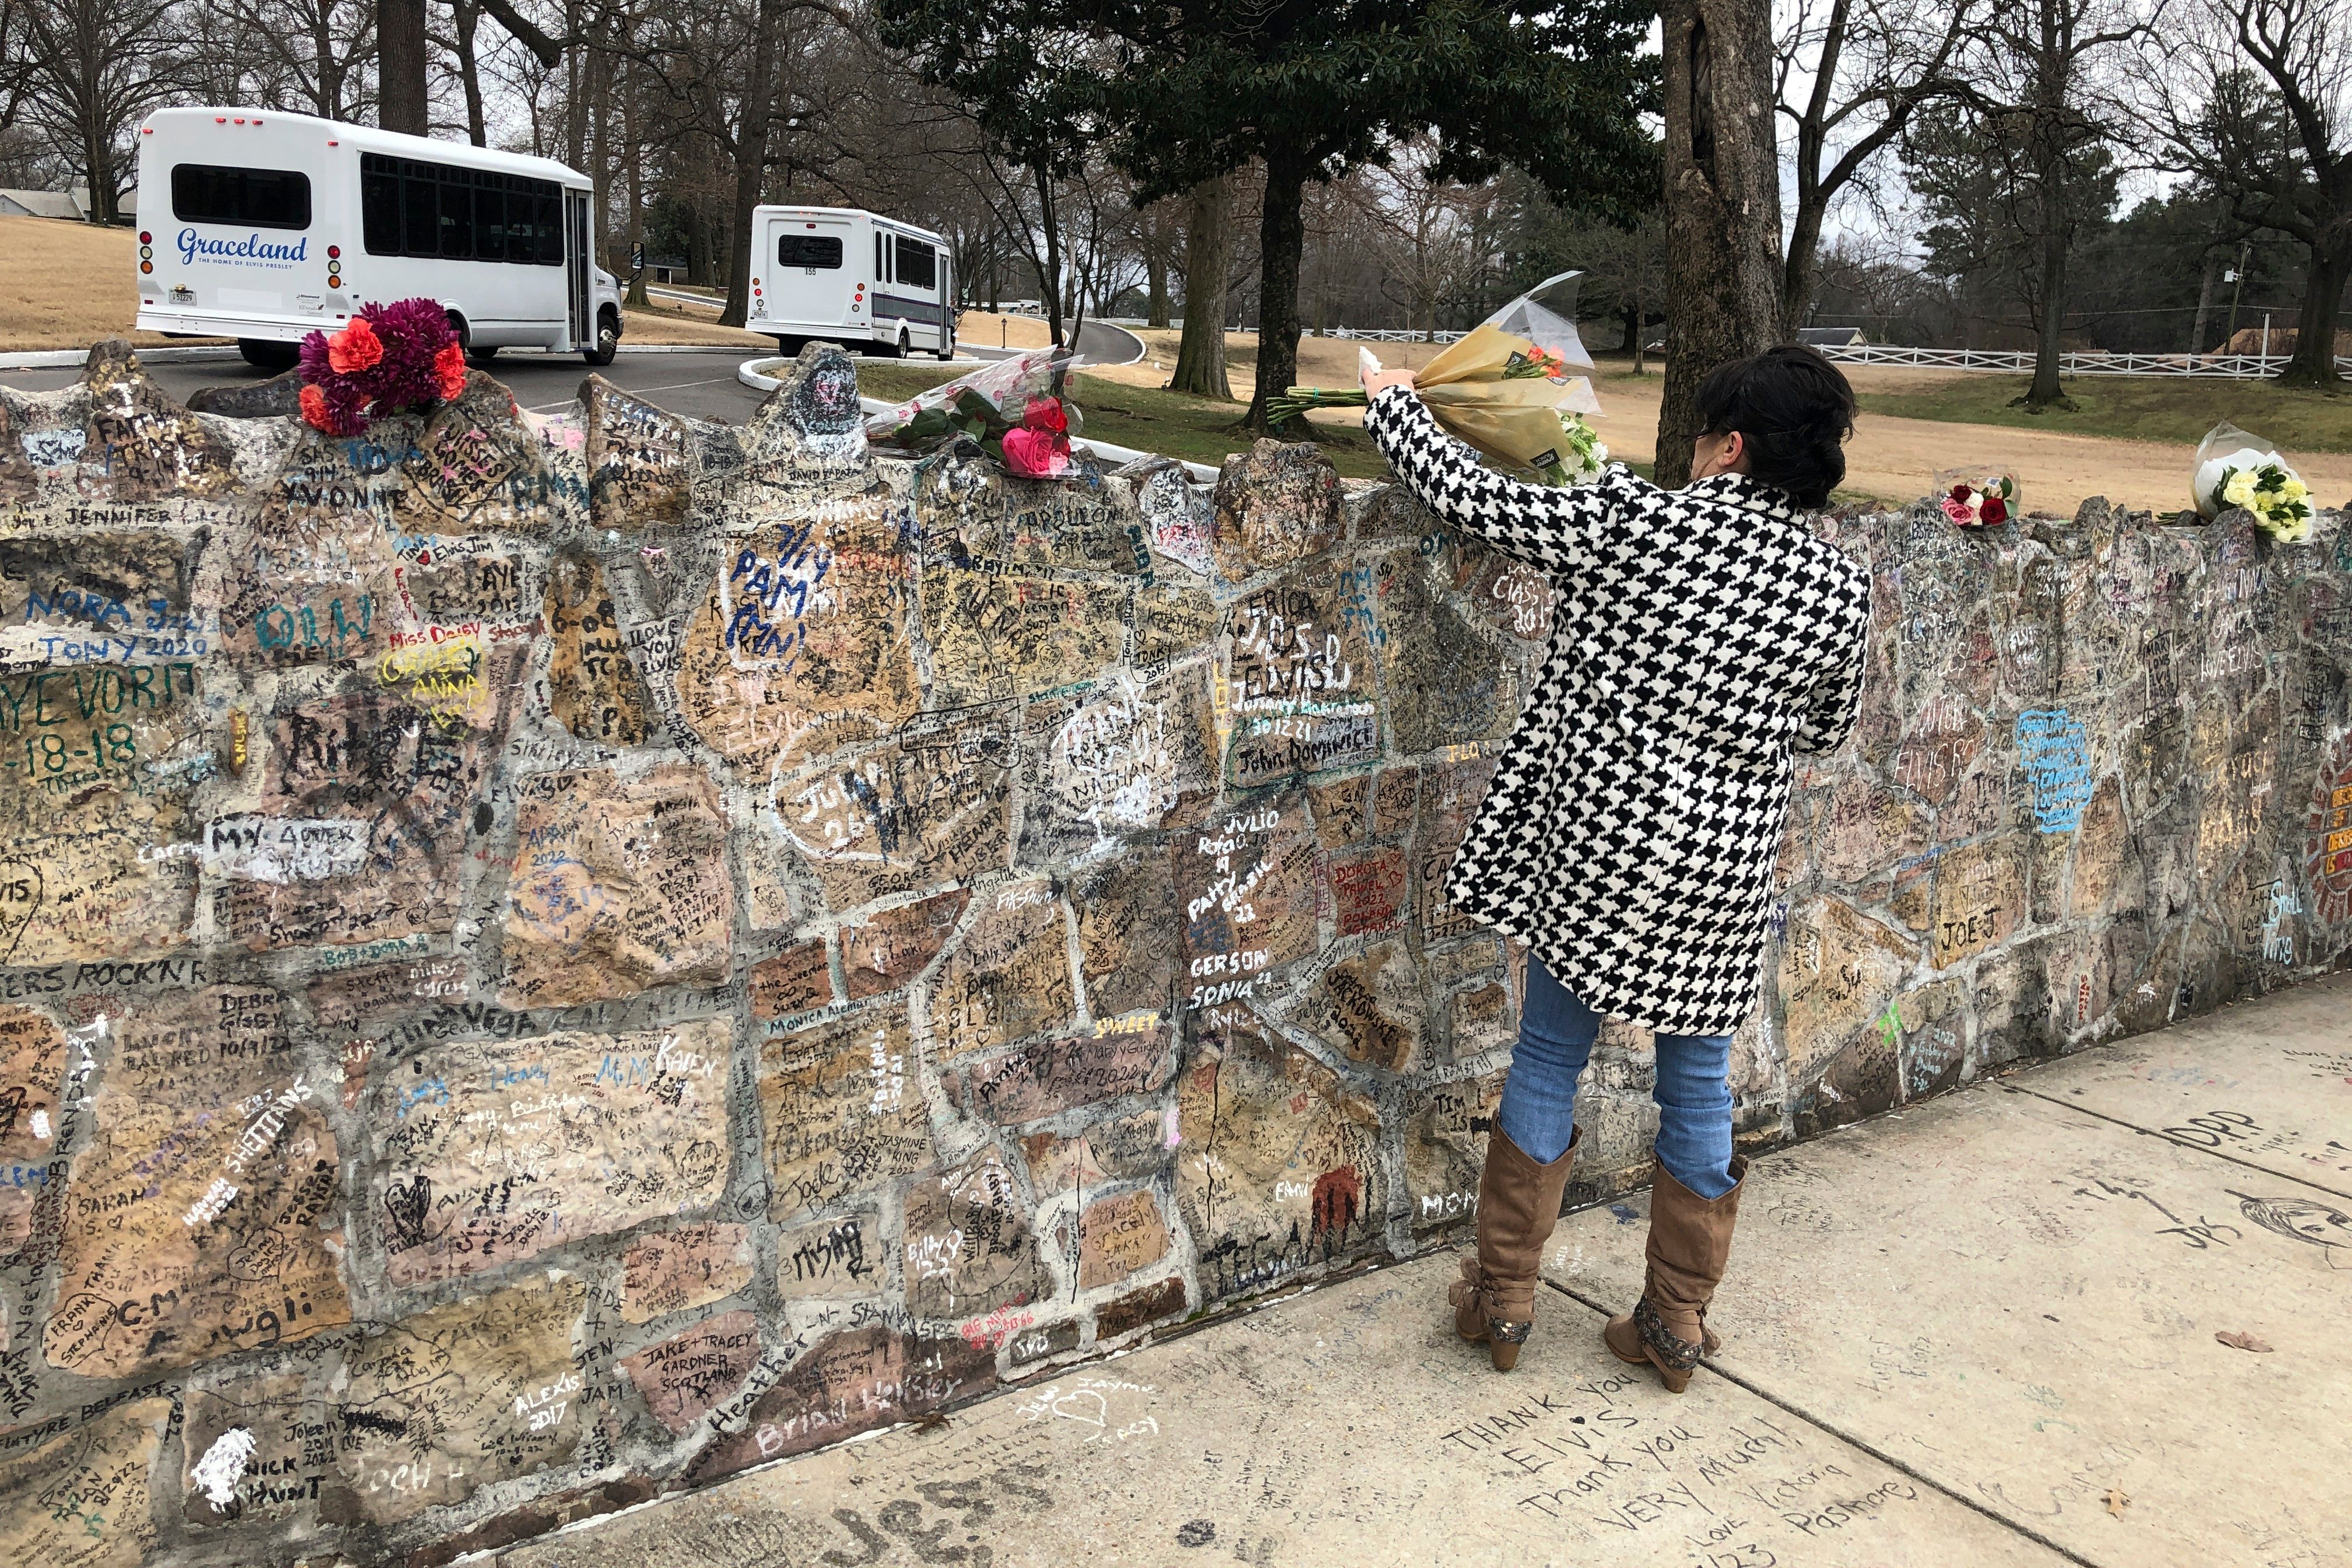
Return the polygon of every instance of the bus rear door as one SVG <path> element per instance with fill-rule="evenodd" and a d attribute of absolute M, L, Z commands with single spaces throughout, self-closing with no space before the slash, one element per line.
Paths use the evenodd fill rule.
<path fill-rule="evenodd" d="M 593 345 L 596 334 L 593 289 L 594 260 L 591 240 L 591 192 L 567 187 L 565 191 L 565 220 L 568 312 L 571 348 Z"/>

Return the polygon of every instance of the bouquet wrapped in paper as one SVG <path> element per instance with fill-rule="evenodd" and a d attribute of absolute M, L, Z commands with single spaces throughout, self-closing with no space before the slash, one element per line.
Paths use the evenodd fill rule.
<path fill-rule="evenodd" d="M 2209 520 L 2231 508 L 2243 507 L 2252 512 L 2260 528 L 2283 543 L 2298 543 L 2309 538 L 2314 512 L 2306 486 L 2272 444 L 2225 421 L 2208 432 L 2197 450 L 2191 498 L 2200 515 Z"/>
<path fill-rule="evenodd" d="M 1053 479 L 1069 471 L 1072 438 L 1082 426 L 1079 409 L 1065 395 L 1068 374 L 1085 363 L 1082 356 L 1066 348 L 1051 347 L 1024 352 L 934 388 L 866 422 L 869 441 L 911 450 L 928 450 L 957 437 L 968 437 L 1002 458 L 1010 472 L 1023 478 Z"/>
<path fill-rule="evenodd" d="M 1558 275 L 1513 300 L 1414 374 L 1414 388 L 1442 426 L 1498 465 L 1550 483 L 1570 484 L 1599 475 L 1608 453 L 1583 416 L 1601 412 L 1588 377 L 1571 374 L 1571 367 L 1592 367 L 1572 320 L 1580 272 Z M 1361 392 L 1295 387 L 1268 405 L 1277 421 L 1317 407 L 1361 406 L 1368 401 Z M 1378 369 L 1368 351 L 1360 350 L 1360 359 Z"/>

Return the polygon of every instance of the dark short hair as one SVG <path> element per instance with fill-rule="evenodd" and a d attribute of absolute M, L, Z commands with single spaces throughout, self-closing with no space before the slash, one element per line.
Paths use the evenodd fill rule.
<path fill-rule="evenodd" d="M 1842 443 L 1853 431 L 1856 408 L 1853 388 L 1840 371 L 1813 349 L 1786 344 L 1716 368 L 1701 383 L 1695 398 L 1700 433 L 1717 437 L 1736 431 L 1743 436 L 1753 479 L 1786 491 L 1800 508 L 1822 509 L 1846 472 Z"/>

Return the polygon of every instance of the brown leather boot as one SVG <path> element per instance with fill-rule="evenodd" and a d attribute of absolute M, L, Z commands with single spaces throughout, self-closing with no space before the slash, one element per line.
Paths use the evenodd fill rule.
<path fill-rule="evenodd" d="M 1462 1261 L 1462 1278 L 1452 1284 L 1448 1297 L 1457 1311 L 1457 1331 L 1467 1341 L 1487 1343 L 1495 1370 L 1511 1371 L 1532 1327 L 1534 1300 L 1543 1248 L 1556 1225 L 1580 1129 L 1572 1135 L 1570 1146 L 1549 1164 L 1538 1164 L 1496 1127 L 1491 1131 L 1480 1185 L 1476 1221 L 1477 1251 Z"/>
<path fill-rule="evenodd" d="M 1728 1167 L 1734 1186 L 1718 1199 L 1702 1200 L 1660 1167 L 1654 1181 L 1643 1294 L 1631 1314 L 1612 1318 L 1604 1327 L 1604 1340 L 1613 1355 L 1629 1363 L 1654 1365 L 1668 1392 L 1682 1393 L 1702 1355 L 1715 1352 L 1719 1342 L 1705 1324 L 1706 1309 L 1726 1268 L 1747 1160 L 1735 1155 Z"/>

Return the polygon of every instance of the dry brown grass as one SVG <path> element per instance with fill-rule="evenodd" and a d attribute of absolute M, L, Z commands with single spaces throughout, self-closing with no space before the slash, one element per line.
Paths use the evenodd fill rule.
<path fill-rule="evenodd" d="M 132 331 L 138 307 L 135 231 L 126 228 L 102 228 L 75 222 L 35 217 L 0 217 L 0 351 L 84 348 L 99 339 L 121 336 L 141 346 L 226 340 L 186 340 Z"/>
<path fill-rule="evenodd" d="M 773 350 L 773 339 L 744 330 L 719 325 L 711 314 L 698 314 L 658 305 L 649 310 L 624 310 L 624 344 L 688 344 L 744 347 L 750 350 Z"/>
<path fill-rule="evenodd" d="M 2137 508 L 2172 513 L 2185 506 L 2194 444 L 2141 441 L 1990 425 L 1920 419 L 1865 412 L 1849 446 L 1846 491 L 1899 503 L 1927 494 L 1937 470 L 1976 464 L 2006 466 L 2017 472 L 2026 509 L 2070 515 L 2084 499 L 2096 495 Z M 1593 423 L 1615 458 L 1645 465 L 1653 461 L 1662 387 L 1661 363 L 1654 359 L 1646 374 L 1635 378 L 1624 360 L 1603 360 L 1591 379 L 1604 416 Z M 1357 342 L 1308 337 L 1300 340 L 1298 384 L 1332 387 L 1355 384 Z M 1920 391 L 1976 373 L 1892 366 L 1846 366 L 1848 376 L 1862 394 Z M 1145 329 L 1146 358 L 1138 364 L 1087 373 L 1139 385 L 1163 386 L 1172 367 L 1179 333 Z M 2305 479 L 2331 505 L 2352 494 L 2352 455 L 2297 451 L 2290 455 Z M 1255 333 L 1227 334 L 1230 379 L 1237 400 L 1252 396 L 1256 347 Z M 1429 344 L 1367 343 L 1383 365 L 1420 367 L 1441 351 Z M 1318 412 L 1318 422 L 1361 425 L 1360 412 Z"/>

